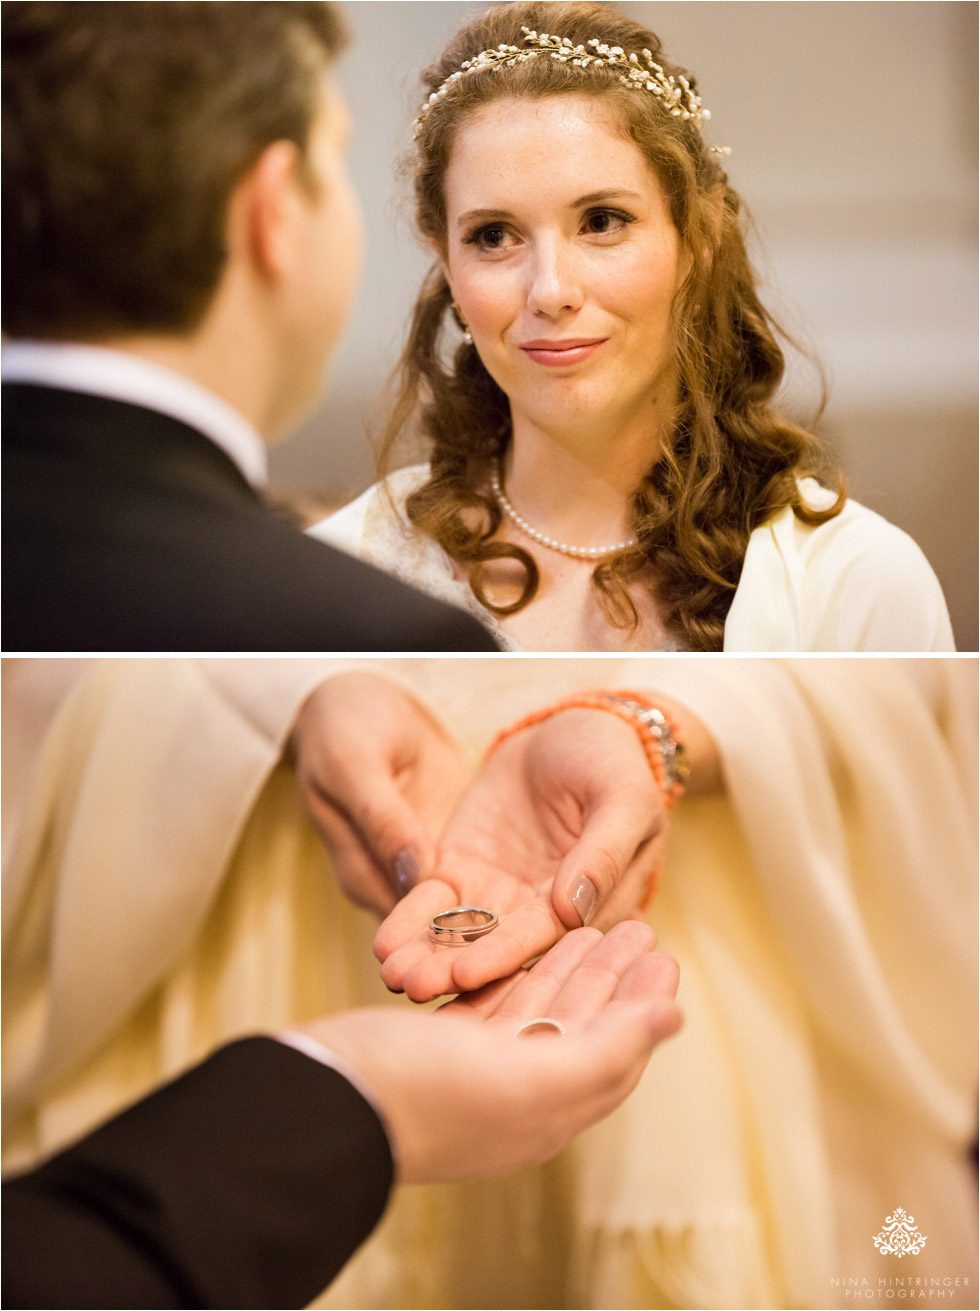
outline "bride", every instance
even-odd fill
[[[438,258],[416,304],[385,448],[387,461],[401,435],[418,429],[428,449],[428,462],[400,470],[312,530],[314,534],[478,615],[510,650],[950,650],[954,643],[940,586],[918,546],[904,533],[815,476],[826,466],[818,441],[772,408],[785,365],[774,325],[758,296],[740,225],[741,202],[722,167],[726,152],[706,139],[708,115],[692,79],[662,54],[659,38],[632,20],[594,3],[505,4],[463,25],[424,78],[429,93],[416,122],[415,210],[419,230]]]

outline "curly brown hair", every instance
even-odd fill
[[[608,66],[576,67],[544,57],[470,74],[458,80],[420,124],[414,172],[416,219],[421,235],[446,250],[445,177],[457,131],[476,108],[501,97],[540,98],[586,91],[615,102],[627,137],[639,148],[660,181],[690,266],[671,307],[678,405],[655,461],[632,496],[631,515],[636,545],[597,565],[592,577],[610,621],[634,632],[640,619],[629,588],[641,571],[650,576],[665,633],[689,650],[718,650],[752,530],[789,505],[804,524],[820,524],[840,513],[846,493],[839,473],[837,503],[817,512],[804,503],[797,480],[829,468],[818,438],[772,409],[786,362],[776,338],[780,330],[760,301],[742,230],[743,204],[694,123],[665,113],[655,97],[624,87]],[[517,544],[495,540],[502,514],[488,484],[513,436],[509,402],[468,342],[448,354],[442,335],[452,313],[451,291],[438,265],[422,286],[399,369],[396,399],[382,446],[382,472],[403,436],[413,430],[429,445],[430,476],[408,499],[405,511],[416,529],[437,541],[452,559],[469,565],[469,584],[480,602],[499,615],[513,614],[534,599],[540,577],[533,556]],[[649,50],[668,75],[693,77],[665,57],[656,34],[603,5],[586,0],[572,3],[504,3],[462,26],[423,77],[427,95],[483,49],[522,44],[521,26],[558,34],[580,45],[594,38],[629,51]],[[494,605],[483,592],[485,565],[501,558],[517,559],[526,571],[522,595],[510,605]]]

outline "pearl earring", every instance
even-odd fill
[[[451,303],[452,311],[457,324],[461,331],[464,341],[468,344],[472,344],[473,340],[468,324],[454,299]]]

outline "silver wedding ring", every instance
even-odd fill
[[[477,940],[497,927],[498,915],[487,909],[471,906],[459,906],[437,914],[429,922],[429,935],[431,940],[441,946],[462,946]]]
[[[514,1036],[518,1037],[526,1033],[549,1031],[554,1031],[560,1036],[566,1036],[566,1029],[560,1022],[548,1017],[537,1017],[526,1022],[517,1029]]]

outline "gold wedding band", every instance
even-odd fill
[[[441,946],[461,946],[477,940],[498,926],[498,916],[488,909],[471,906],[459,906],[437,914],[429,922],[429,935],[431,940]]]
[[[566,1036],[566,1029],[560,1022],[548,1017],[537,1017],[527,1021],[517,1029],[514,1036],[518,1037],[526,1033],[532,1034],[535,1030],[544,1031],[554,1031],[560,1036]]]

